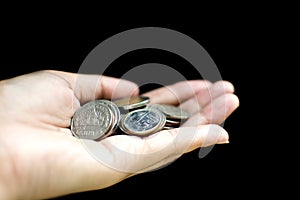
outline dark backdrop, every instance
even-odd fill
[[[108,188],[100,190],[68,195],[56,199],[100,199],[104,197],[114,198],[121,194],[121,198],[142,198],[147,197],[158,198],[161,194],[168,195],[193,196],[197,198],[207,195],[211,197],[233,195],[236,190],[250,192],[249,188],[245,186],[250,178],[251,169],[246,168],[251,160],[245,153],[246,147],[244,142],[248,139],[242,128],[243,92],[244,72],[250,69],[241,62],[244,47],[247,43],[247,39],[241,36],[246,31],[236,23],[219,24],[215,23],[197,23],[189,24],[184,21],[174,21],[151,23],[133,23],[88,24],[81,22],[60,21],[60,23],[49,21],[37,22],[25,21],[6,22],[2,27],[2,31],[0,39],[1,45],[0,78],[5,79],[38,70],[49,69],[77,72],[82,61],[89,52],[103,40],[115,34],[128,29],[146,26],[158,26],[177,30],[191,37],[201,44],[212,57],[221,73],[222,78],[233,83],[242,105],[225,121],[224,128],[230,133],[230,144],[216,145],[206,157],[199,159],[198,154],[199,150],[186,154],[170,165],[160,170],[135,176]],[[191,79],[202,78],[193,72],[191,66],[183,59],[175,55],[157,50],[145,50],[131,53],[113,63],[111,69],[106,72],[110,76],[120,76],[120,71],[143,63],[158,62],[174,67]],[[157,86],[149,86],[141,89],[146,91]]]

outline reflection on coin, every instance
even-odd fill
[[[147,105],[149,103],[150,99],[149,97],[143,96],[136,96],[132,97],[129,97],[117,99],[113,100],[114,103],[120,108],[125,110],[129,110],[143,107]]]
[[[148,107],[153,108],[155,108],[159,110],[165,114],[168,119],[175,119],[179,120],[183,119],[183,120],[188,118],[189,117],[189,113],[186,111],[178,107],[172,105],[162,104],[153,104],[148,106]]]
[[[124,116],[123,117],[121,121],[120,126],[121,130],[128,134],[136,135],[141,136],[146,136],[156,132],[162,129],[165,124],[166,120],[164,114],[159,111],[155,109],[139,109],[130,112]]]
[[[79,138],[96,140],[102,137],[110,130],[112,123],[113,118],[113,114],[111,110],[104,104],[99,101],[100,102],[90,102],[84,105],[76,111],[73,117],[72,116],[71,129],[72,133]]]

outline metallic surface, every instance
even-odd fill
[[[113,101],[118,107],[123,109],[125,110],[129,110],[138,108],[146,106],[150,101],[149,97],[143,96],[136,96],[132,97],[122,98],[114,100]]]
[[[189,117],[189,113],[182,109],[178,107],[173,105],[161,104],[154,104],[147,106],[150,108],[155,108],[159,110],[165,114],[168,119],[178,119],[176,120],[183,119],[187,119]]]
[[[121,121],[120,126],[120,127],[125,133],[134,135],[145,136],[152,134],[162,129],[165,124],[166,120],[165,116],[162,113],[155,109],[154,110],[150,109],[137,109],[139,110],[132,111],[124,116]]]
[[[90,139],[95,140],[102,137],[110,130],[113,123],[113,115],[112,110],[100,101],[95,101],[97,102],[90,102],[84,105],[76,111],[73,117],[72,116],[71,126],[71,130],[74,135],[80,138],[86,139]]]

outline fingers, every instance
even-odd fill
[[[166,104],[171,104],[176,105],[194,96],[195,96],[195,94],[207,89],[211,84],[209,81],[201,80],[194,80],[190,81],[184,81],[176,83],[175,84],[159,88],[151,91],[144,94],[143,95],[150,97],[150,103],[155,104],[155,103]]]
[[[239,105],[239,101],[237,97],[233,94],[234,90],[234,86],[230,82],[226,81],[219,81],[213,84],[209,82],[205,81],[187,81],[183,82],[180,82],[176,84],[157,89],[144,94],[150,97],[152,103],[156,103],[177,104],[180,102],[182,102],[179,107],[189,112],[191,116],[187,122],[182,126],[193,126],[207,124],[211,123],[215,124],[219,124],[223,122]]]
[[[208,124],[208,120],[202,113],[198,112],[189,117],[189,119],[180,126],[184,127],[188,127],[202,125]]]
[[[220,124],[225,121],[225,120],[239,105],[239,100],[237,96],[233,94],[227,94],[220,96],[212,101],[213,102],[204,107],[201,113],[206,118],[206,122],[209,123]]]
[[[193,114],[200,111],[203,107],[211,102],[216,98],[224,94],[228,93],[232,93],[234,92],[234,88],[232,84],[230,82],[226,81],[218,81],[210,86],[198,91],[196,94],[181,104],[181,108],[187,111],[191,114]]]
[[[146,96],[150,96],[150,103],[171,104],[175,105],[179,103],[181,108],[187,111],[192,115],[199,112],[203,107],[212,103],[214,99],[225,94],[234,92],[234,87],[230,82],[226,81],[219,81],[213,84],[207,81],[202,80],[194,81],[189,81],[179,82],[175,84],[157,89],[144,94]]]
[[[110,77],[99,75],[91,75],[79,74],[57,71],[49,71],[63,78],[68,82],[69,86],[74,92],[75,96],[79,99],[82,104],[89,101],[102,98],[107,99],[111,99],[118,98],[135,95],[139,94],[138,86],[132,82],[127,80]]]
[[[199,112],[194,113],[183,125],[184,126],[194,126],[206,124],[219,124],[223,123],[234,110],[236,110],[239,105],[239,100],[237,96],[233,94],[229,93],[226,94],[222,95],[214,99]]]

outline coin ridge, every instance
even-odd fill
[[[113,115],[112,117],[113,117],[112,121],[113,121],[111,128],[105,136],[106,137],[110,135],[118,128],[120,120],[120,115],[121,115],[119,110],[117,106],[114,102],[107,100],[100,100],[109,107],[112,111]]]

